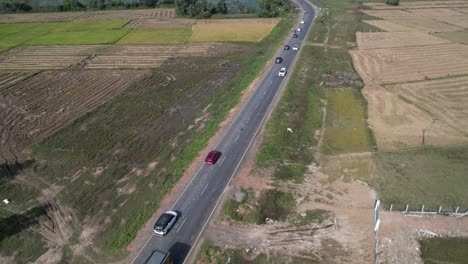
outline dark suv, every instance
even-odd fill
[[[290,46],[289,45],[285,45],[284,48],[284,50],[290,50]]]
[[[282,57],[278,57],[275,59],[275,63],[278,64],[282,63],[283,59]]]

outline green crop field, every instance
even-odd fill
[[[174,44],[187,43],[191,35],[191,28],[187,27],[180,27],[176,28],[168,28],[146,29],[136,29],[131,32],[120,40],[117,44]]]
[[[423,239],[419,241],[421,246],[421,257],[425,264],[453,263],[457,263],[461,264],[466,262],[468,258],[468,238],[439,238],[431,238]]]
[[[122,29],[120,30],[103,30],[81,31],[50,32],[38,37],[36,37],[25,42],[25,44],[30,45],[66,45],[89,44],[111,44],[116,42],[131,31],[127,29]]]
[[[129,21],[127,20],[103,20],[99,21],[74,21],[61,23],[57,28],[53,30],[54,32],[71,31],[85,31],[104,30],[119,29]]]

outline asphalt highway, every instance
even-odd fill
[[[301,1],[301,6],[308,13],[299,13],[305,23],[295,26],[301,28],[297,38],[292,38],[293,31],[285,44],[291,46],[291,50],[283,50],[277,55],[283,58],[282,64],[273,64],[261,83],[235,118],[215,148],[223,154],[215,165],[204,164],[194,176],[175,204],[172,209],[181,214],[177,222],[167,236],[161,237],[153,234],[133,262],[137,264],[144,264],[155,249],[171,253],[175,264],[185,263],[191,249],[195,245],[202,234],[208,221],[225,189],[240,165],[243,158],[261,126],[270,108],[286,78],[277,76],[281,67],[286,67],[289,75],[289,70],[298,52],[292,50],[292,45],[299,45],[299,50],[315,16],[313,7],[306,1]]]

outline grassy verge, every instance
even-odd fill
[[[386,204],[391,204],[402,205],[409,204],[418,207],[424,204],[426,208],[440,205],[451,206],[461,206],[468,207],[468,197],[466,175],[468,168],[468,163],[465,161],[468,156],[468,145],[459,145],[461,146],[431,147],[402,151],[396,151],[376,153],[374,157],[380,176],[372,181],[372,185],[377,189],[380,199]]]
[[[423,262],[427,264],[450,263],[466,263],[468,256],[468,238],[430,238],[428,239],[424,239],[419,241],[421,246],[421,255]]]
[[[179,27],[177,28],[169,28],[147,29],[136,29],[131,32],[121,39],[117,44],[172,44],[187,43],[191,35],[191,27]]]
[[[359,98],[363,96],[359,95],[359,91],[347,90],[332,90],[328,94],[327,112],[325,122],[325,131],[322,146],[323,153],[328,154],[340,154],[354,152],[366,152],[370,150],[369,138],[370,137],[366,123],[363,104]]]

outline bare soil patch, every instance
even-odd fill
[[[448,44],[452,41],[432,36],[428,34],[421,32],[378,32],[370,33],[356,32],[356,40],[359,50],[399,47],[421,46],[430,45]]]
[[[468,31],[458,31],[456,32],[448,32],[434,33],[434,36],[436,36],[440,38],[444,38],[449,40],[453,42],[459,42],[457,43],[468,45]]]
[[[3,161],[13,162],[22,156],[21,151],[25,148],[41,140],[83,114],[94,109],[117,95],[139,78],[143,76],[145,72],[129,71],[121,71],[117,72],[109,71],[67,71],[53,72],[45,71],[27,80],[0,92],[0,117],[5,125],[1,131],[0,136],[1,149],[0,154]]]
[[[372,84],[391,83],[423,80],[458,75],[468,74],[468,46],[459,44],[447,44],[445,45],[437,45],[408,47],[388,48],[369,50],[351,50],[350,53],[356,70],[359,74],[366,84]]]
[[[157,18],[175,18],[175,9],[163,9],[157,8],[159,9],[126,10],[101,11],[79,12],[67,12],[45,13],[17,14],[0,14],[0,23],[9,23],[32,22],[50,22],[73,21],[84,21],[105,20],[134,19]]]
[[[28,72],[24,71],[6,71],[4,72],[0,72],[0,91],[7,88],[8,87],[25,79],[30,77],[36,73],[32,71]]]

